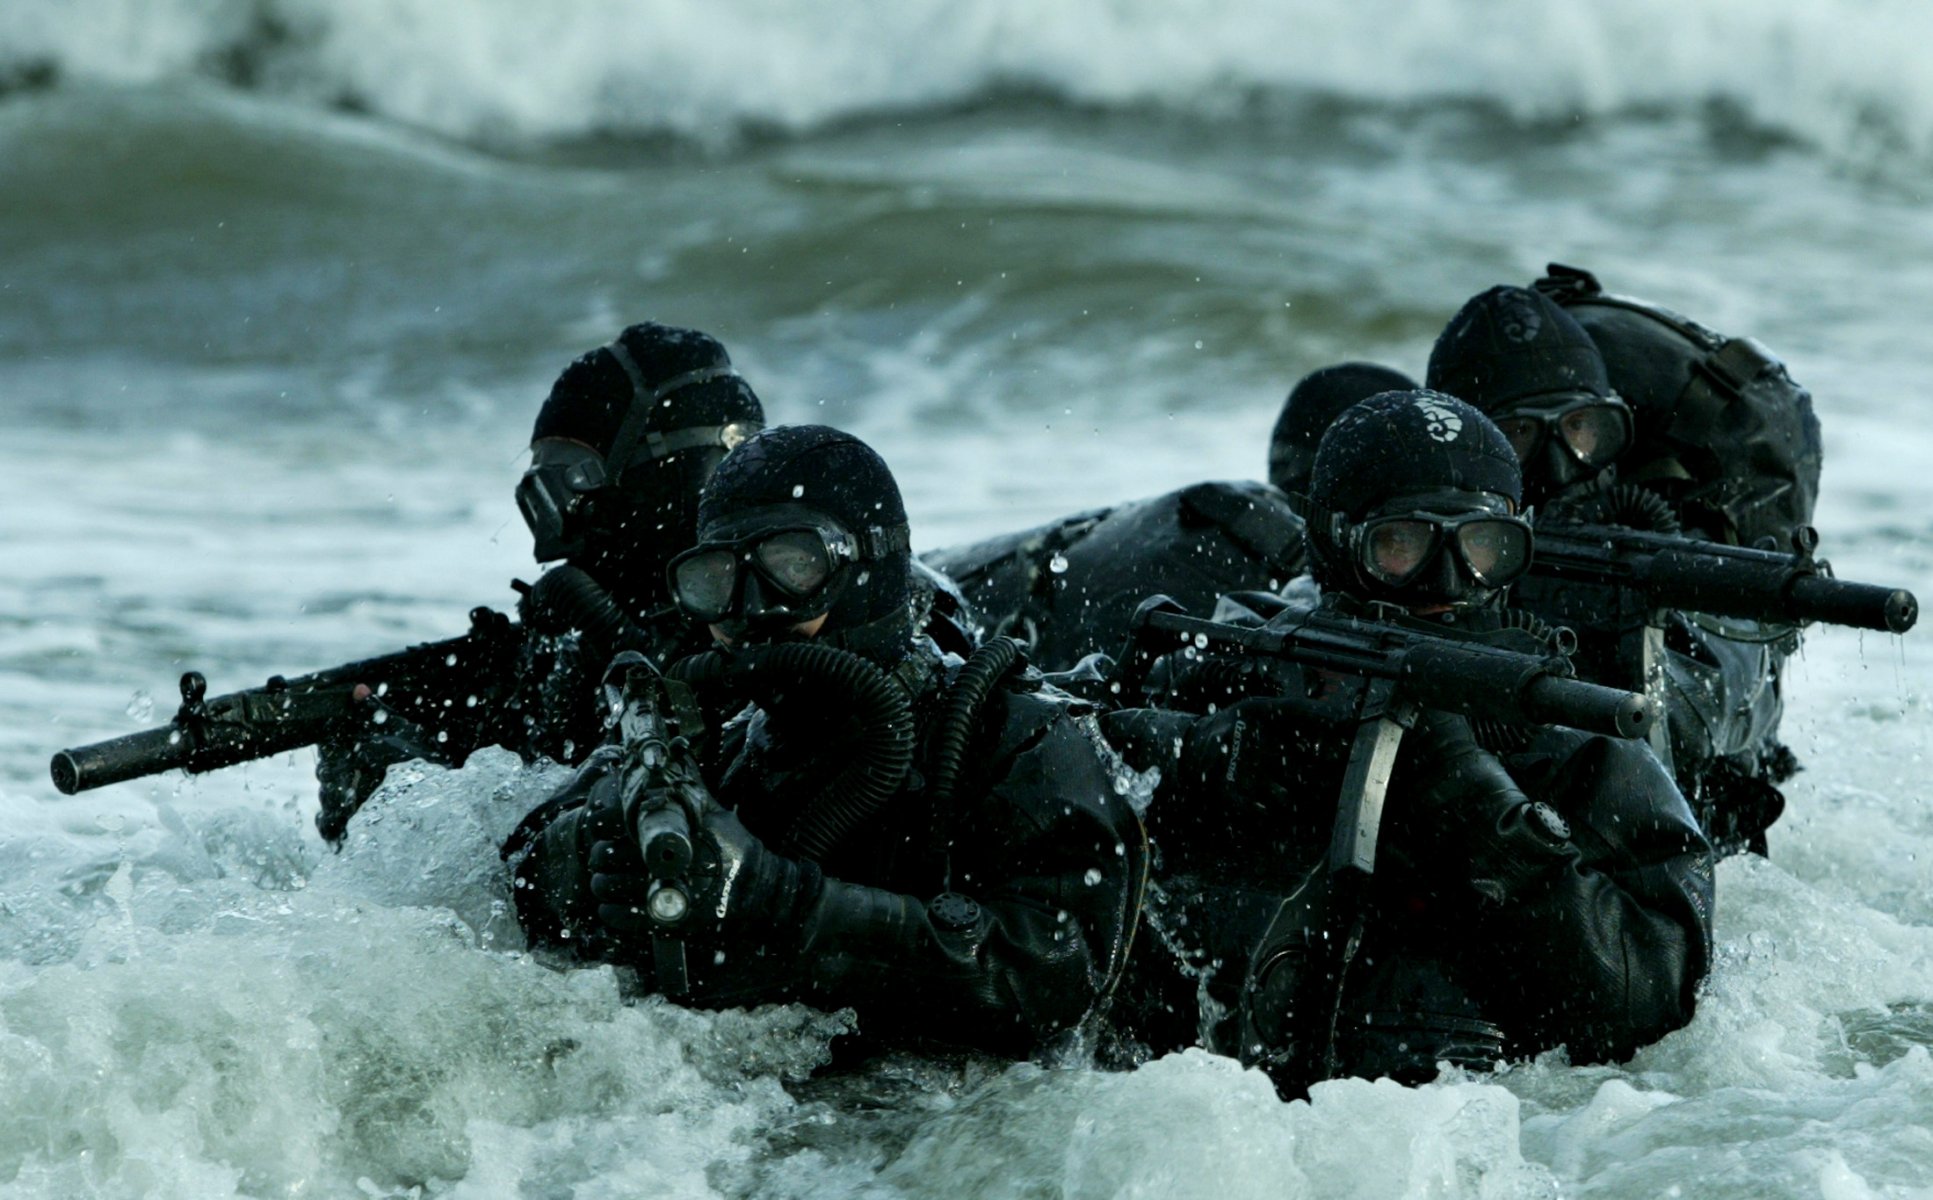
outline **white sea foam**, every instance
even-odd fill
[[[798,131],[862,113],[952,105],[1012,87],[1041,90],[1082,103],[1226,110],[1256,91],[1336,97],[1378,106],[1476,100],[1526,120],[1566,120],[1643,108],[1686,109],[1720,102],[1752,122],[1842,150],[1849,141],[1933,147],[1933,71],[1922,49],[1933,37],[1933,10],[1915,0],[1629,0],[1613,5],[1577,0],[1370,0],[1346,6],[1251,0],[1074,0],[1045,6],[1020,0],[858,0],[842,4],[597,0],[544,8],[505,0],[225,0],[17,0],[0,10],[0,72],[50,66],[62,77],[132,83],[211,74],[320,102],[352,101],[383,116],[462,138],[552,139],[609,133],[727,138],[748,125]]]

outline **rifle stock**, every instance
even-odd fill
[[[357,718],[354,695],[357,684],[370,686],[398,715],[443,729],[454,723],[482,724],[490,719],[488,699],[509,679],[522,628],[494,609],[472,609],[470,633],[294,678],[273,677],[260,687],[207,698],[205,677],[192,670],[181,677],[182,705],[168,725],[57,752],[49,766],[56,789],[69,795],[177,768],[201,774],[315,744]]]

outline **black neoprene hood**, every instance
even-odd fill
[[[1604,360],[1590,336],[1563,308],[1541,293],[1527,288],[1498,286],[1473,298],[1452,318],[1433,347],[1426,377],[1428,388],[1457,397],[1488,414],[1496,415],[1534,397],[1577,394],[1607,397],[1612,394]]]
[[[740,422],[763,424],[764,414],[759,399],[744,379],[733,372],[730,357],[721,343],[703,332],[651,323],[628,326],[613,343],[580,356],[559,376],[539,413],[532,432],[532,441],[560,436],[584,443],[607,456],[636,403],[650,401],[650,409],[637,415],[640,432],[663,432]],[[613,477],[626,463],[609,463]]]
[[[699,542],[727,527],[738,537],[757,525],[759,515],[770,513],[774,527],[795,522],[802,509],[826,515],[857,537],[905,530],[908,520],[897,483],[882,457],[853,435],[822,425],[775,426],[753,437],[728,454],[700,495]],[[873,632],[852,648],[879,658],[891,658],[911,634],[910,553],[902,536],[898,548],[876,558],[843,566],[840,594],[827,615],[826,635],[853,634],[863,628]],[[904,616],[905,629],[879,629]]]
[[[1417,383],[1394,369],[1367,362],[1348,362],[1318,369],[1301,379],[1288,394],[1271,436],[1269,456],[1269,482],[1290,493],[1306,490],[1312,460],[1324,433],[1340,414],[1361,401],[1382,392],[1415,389]]]
[[[1522,498],[1521,468],[1507,439],[1483,414],[1459,399],[1426,389],[1382,393],[1356,405],[1336,420],[1320,443],[1308,494],[1313,508],[1357,518],[1394,496],[1444,490],[1467,490],[1503,496],[1518,504]]]

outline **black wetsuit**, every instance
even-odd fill
[[[1200,483],[1168,494],[1084,513],[971,545],[927,552],[922,559],[954,580],[990,634],[1010,634],[1028,646],[1030,660],[1044,671],[1064,670],[1090,652],[1116,652],[1138,603],[1151,594],[1164,593],[1204,616],[1224,592],[1278,588],[1304,570],[1301,527],[1284,494],[1267,484],[1236,481]]]
[[[1325,863],[1354,729],[1307,698],[1335,684],[1290,664],[1270,664],[1266,696],[1221,703],[1209,717],[1143,710],[1111,714],[1106,725],[1135,766],[1162,766],[1163,782],[1146,819],[1156,859],[1143,933],[1117,1007],[1118,1027],[1142,1053],[1200,1044],[1267,1067],[1287,1095],[1330,1073],[1428,1080],[1440,1059],[1475,1067],[1564,1044],[1579,1062],[1618,1059],[1686,1022],[1711,955],[1712,874],[1710,848],[1673,780],[1643,745],[1552,728],[1533,735],[1479,727],[1482,739],[1507,746],[1480,756],[1488,783],[1472,785],[1406,737],[1388,794],[1375,873],[1359,901],[1333,890]],[[1333,1051],[1324,1027],[1334,1017]]]
[[[975,728],[948,828],[940,828],[918,770],[880,812],[814,865],[796,906],[754,935],[693,935],[690,990],[678,1001],[709,1008],[786,1001],[856,1009],[865,1036],[940,1042],[1021,1056],[1083,1021],[1119,978],[1134,930],[1146,866],[1139,818],[1114,789],[1115,770],[1078,702],[1031,682],[996,687]],[[561,795],[537,811],[505,851],[515,866],[520,917],[534,944],[633,967],[644,991],[660,990],[651,949],[602,928],[589,882],[587,832],[615,799],[607,755],[599,753]],[[807,703],[779,713],[753,707],[730,722],[705,755],[704,775],[714,796],[763,841],[773,846],[804,803],[852,756],[853,734],[834,705]],[[921,754],[938,717],[944,668],[929,650],[894,677],[914,682]]]

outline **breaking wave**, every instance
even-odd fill
[[[1915,0],[1633,0],[1610,6],[1572,0],[1369,0],[1349,5],[1290,5],[1271,0],[1071,0],[1046,7],[1027,0],[859,0],[833,5],[791,5],[762,0],[585,1],[555,8],[495,0],[18,0],[0,9],[0,90],[76,82],[147,84],[206,79],[319,105],[346,107],[467,141],[514,145],[600,137],[675,138],[727,145],[748,132],[798,133],[866,115],[954,107],[1017,92],[1086,105],[1237,114],[1287,99],[1409,109],[1468,103],[1531,123],[1664,112],[1710,113],[1831,150],[1933,151],[1933,73],[1922,49],[1933,37],[1933,8]]]

